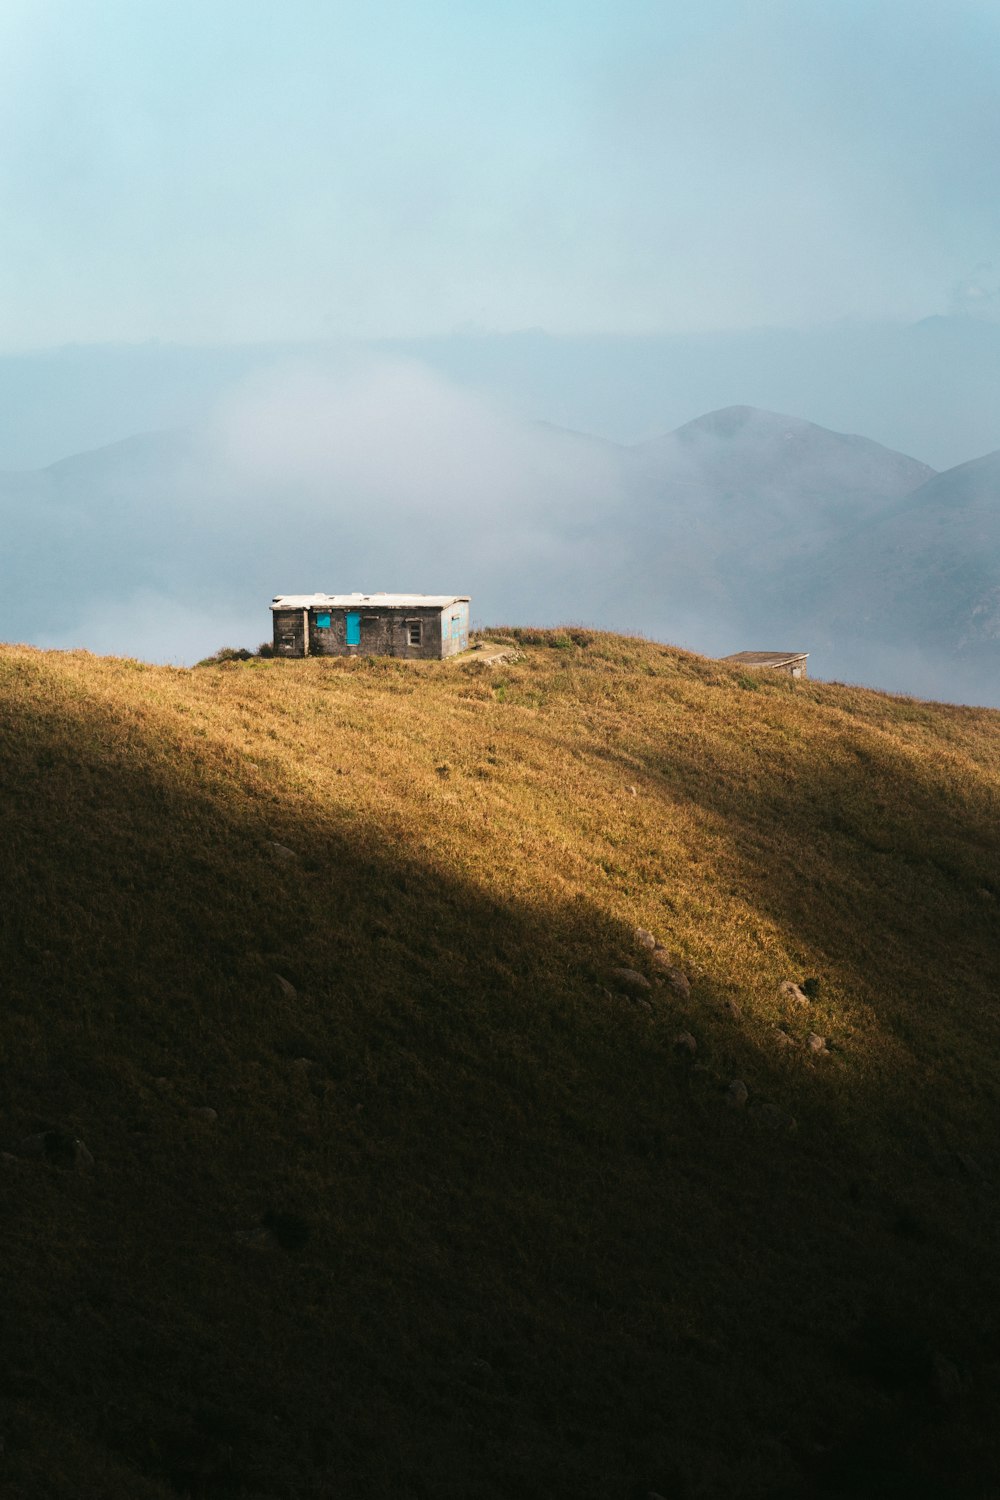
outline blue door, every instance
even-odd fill
[[[351,647],[360,645],[361,636],[360,631],[360,612],[349,611],[346,616],[346,644]]]

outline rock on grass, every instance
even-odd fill
[[[642,974],[632,968],[616,968],[611,971],[611,976],[619,989],[632,993],[642,993],[652,988],[650,981]]]
[[[685,974],[672,961],[666,949],[658,948],[651,954],[651,960],[660,978],[681,998],[686,999],[690,996],[690,982]]]

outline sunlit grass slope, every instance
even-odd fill
[[[1000,1346],[996,1291],[1000,852],[1000,715],[739,673],[658,645],[604,635],[523,633],[517,664],[257,661],[185,671],[80,655],[0,648],[3,1248],[0,1493],[21,1497],[411,1497],[415,1499],[993,1495]],[[690,981],[690,995],[659,976],[635,929],[651,931]],[[625,967],[651,981],[631,997],[614,971]],[[778,989],[811,980],[805,1005]],[[726,1101],[734,1079],[748,1090],[743,1109]],[[78,1137],[95,1159],[73,1164]]]

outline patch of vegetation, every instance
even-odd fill
[[[596,632],[577,626],[560,627],[555,629],[547,628],[515,626],[502,626],[479,633],[485,638],[497,641],[508,641],[523,645],[565,650],[573,646],[584,648],[591,645],[597,638]]]
[[[200,668],[228,663],[249,661],[255,659],[269,659],[275,656],[273,642],[265,641],[260,644],[255,652],[246,648],[222,647],[212,655],[199,661],[196,665]]]
[[[6,1493],[111,1500],[286,1500],[308,1495],[496,1500],[576,1497],[983,1496],[998,1471],[995,1281],[1000,1075],[995,959],[1000,862],[1000,718],[990,711],[922,705],[819,682],[749,693],[720,665],[639,639],[568,631],[518,634],[528,652],[496,682],[473,662],[256,661],[253,670],[183,670],[0,647],[0,878],[3,882],[0,1142],[4,1219],[0,1425]]]

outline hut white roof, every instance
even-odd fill
[[[316,593],[309,595],[292,595],[274,596],[270,607],[272,611],[290,609],[375,607],[394,609],[417,608],[445,608],[455,603],[469,602],[471,596],[376,593],[326,594]]]

